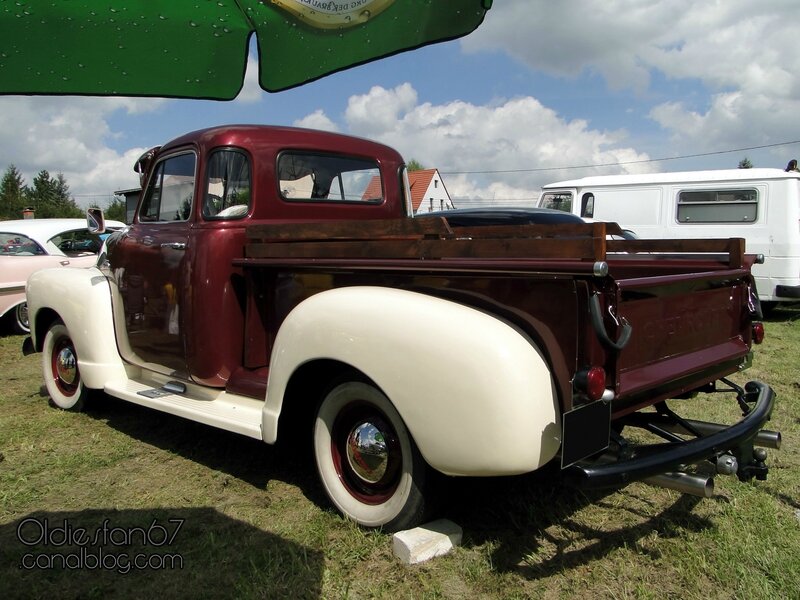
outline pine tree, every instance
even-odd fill
[[[69,194],[69,187],[63,174],[59,173],[55,178],[51,177],[48,171],[42,169],[33,180],[33,186],[30,192],[30,198],[36,213],[37,218],[70,217],[81,217],[83,213]]]
[[[0,183],[0,219],[18,219],[22,218],[22,210],[26,207],[27,197],[27,189],[25,185],[23,177],[14,165],[10,165],[4,174]]]

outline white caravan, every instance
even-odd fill
[[[746,239],[746,252],[764,255],[765,262],[752,268],[762,302],[800,301],[800,172],[789,172],[779,169],[754,168],[631,175],[597,176],[553,183],[543,186],[538,205],[573,213],[587,220],[616,222],[640,238],[670,239],[739,237]]]

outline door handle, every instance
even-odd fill
[[[176,250],[184,250],[186,247],[186,243],[180,242],[171,242],[167,243],[161,243],[160,247],[165,248],[170,248]]]

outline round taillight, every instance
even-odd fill
[[[580,390],[585,393],[588,398],[593,401],[601,399],[605,391],[606,385],[606,374],[603,368],[599,367],[591,367],[591,368],[583,370],[576,374],[575,383]]]
[[[765,332],[764,326],[762,322],[757,322],[752,324],[752,337],[753,343],[757,344],[761,344],[764,340]]]

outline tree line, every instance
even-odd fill
[[[46,170],[42,170],[34,177],[31,185],[27,185],[20,171],[12,164],[6,170],[0,182],[0,220],[19,219],[23,217],[23,210],[33,209],[35,218],[75,217],[82,218],[86,212],[78,206],[74,198],[70,195],[69,186],[63,174],[59,173],[53,176]],[[107,218],[125,221],[125,201],[116,197],[104,210]]]

